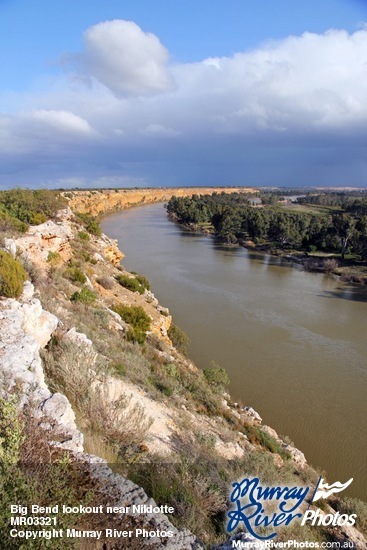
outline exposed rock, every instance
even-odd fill
[[[15,258],[17,253],[17,248],[15,240],[10,238],[5,238],[4,241],[4,245],[6,250],[11,254],[13,258]]]
[[[290,445],[284,444],[283,445],[283,449],[290,454],[290,455],[293,460],[300,468],[304,468],[307,464],[307,461],[304,454],[298,449]]]
[[[253,421],[257,423],[261,423],[262,422],[262,418],[260,416],[253,408],[249,406],[246,406],[242,408],[242,409],[247,416]]]
[[[93,256],[94,259],[98,262],[104,263],[105,261],[102,255],[98,253],[94,253]]]
[[[121,260],[124,258],[124,254],[118,249],[117,242],[116,243],[111,245],[104,248],[103,253],[106,259],[111,263],[116,266],[120,264]]]
[[[26,283],[24,291],[19,301],[12,299],[0,299],[0,377],[2,394],[6,394],[17,389],[20,394],[19,407],[24,406],[29,400],[41,416],[47,414],[47,421],[64,434],[64,441],[60,444],[66,449],[81,451],[83,435],[77,430],[75,423],[75,417],[70,404],[67,399],[59,394],[54,397],[46,384],[42,363],[39,351],[49,340],[58,323],[58,319],[50,313],[43,310],[38,299],[33,298],[33,285]]]
[[[77,460],[89,463],[89,468],[92,475],[97,481],[100,488],[101,492],[107,496],[111,506],[120,507],[130,507],[130,512],[123,515],[123,517],[129,516],[134,517],[138,516],[147,530],[173,531],[173,535],[172,539],[164,539],[154,538],[150,539],[152,544],[157,543],[163,548],[170,550],[198,550],[204,548],[203,544],[198,540],[196,536],[186,529],[178,529],[171,523],[166,515],[162,513],[132,513],[132,506],[145,505],[157,506],[154,500],[148,497],[144,490],[129,480],[113,472],[107,465],[105,461],[91,455],[82,454],[80,455],[74,455]]]
[[[262,428],[262,430],[272,437],[277,440],[279,440],[279,437],[276,431],[268,426],[267,425],[263,425]]]
[[[49,252],[59,253],[64,259],[68,259],[70,255],[70,242],[73,238],[73,231],[70,223],[59,223],[49,220],[42,224],[35,226],[30,226],[26,234],[16,239],[6,239],[5,246],[12,254],[17,248],[22,251],[24,257],[30,259],[37,264],[45,264],[48,258]]]
[[[262,426],[262,430],[272,437],[277,440],[277,441],[282,447],[285,451],[289,453],[293,460],[300,468],[304,468],[307,463],[305,456],[300,450],[293,446],[289,444],[284,443],[284,442],[279,436],[276,431],[268,426]]]
[[[57,419],[57,431],[64,436],[63,440],[57,445],[72,450],[83,450],[83,434],[76,429],[75,416],[69,401],[65,396],[59,393],[55,393],[41,404],[40,409],[47,419]]]
[[[59,321],[56,316],[48,312],[43,310],[41,304],[38,299],[32,299],[34,292],[34,287],[28,280],[24,286],[24,290],[20,299],[21,303],[21,308],[23,319],[22,324],[22,328],[26,334],[30,334],[38,343],[40,347],[44,347],[49,340],[51,335],[55,330]]]
[[[93,345],[92,341],[83,333],[77,332],[75,327],[73,327],[64,334],[64,340],[69,341],[75,343],[80,346],[85,348],[92,349]]]

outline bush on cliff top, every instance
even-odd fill
[[[88,214],[78,212],[77,211],[76,216],[77,221],[84,225],[85,228],[88,233],[93,235],[95,236],[99,236],[102,234],[102,230],[99,223],[99,219],[96,217],[92,216]]]
[[[27,277],[25,270],[19,261],[15,259],[7,252],[0,250],[0,295],[9,298],[17,298],[21,295],[23,288],[23,284]]]
[[[0,218],[10,223],[11,219],[14,220],[12,228],[22,231],[30,224],[37,225],[55,217],[57,211],[65,207],[66,203],[65,199],[57,192],[49,190],[34,190],[18,188],[7,191],[0,192]],[[19,224],[19,220],[21,222],[26,225]]]

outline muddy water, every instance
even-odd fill
[[[126,256],[123,262],[126,268],[145,274],[151,281],[154,292],[162,304],[169,307],[175,321],[191,338],[190,355],[200,367],[207,367],[213,359],[228,370],[231,381],[230,392],[237,399],[255,408],[266,423],[282,434],[287,434],[304,453],[310,463],[327,471],[330,481],[355,479],[347,493],[367,500],[366,456],[367,452],[367,289],[343,284],[327,276],[303,272],[282,260],[250,252],[244,249],[223,246],[210,237],[185,231],[167,219],[163,206],[159,204],[136,208],[108,216],[102,223],[104,232],[117,239]]]

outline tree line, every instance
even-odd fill
[[[194,228],[205,227],[226,243],[241,243],[249,239],[258,245],[267,243],[285,249],[303,250],[307,252],[324,251],[340,252],[342,259],[348,251],[362,258],[367,258],[367,198],[365,193],[358,197],[340,194],[337,198],[323,195],[308,195],[299,199],[300,203],[310,205],[310,212],[288,211],[267,196],[260,208],[252,206],[248,196],[240,193],[227,194],[223,193],[214,193],[209,196],[194,195],[190,197],[172,197],[166,206],[168,213],[181,223]],[[313,205],[333,207],[324,211],[313,211]]]

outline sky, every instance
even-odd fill
[[[209,185],[278,186],[367,186],[367,0],[211,0],[128,0],[64,0],[60,2],[41,0],[0,0],[0,187],[119,187]]]

